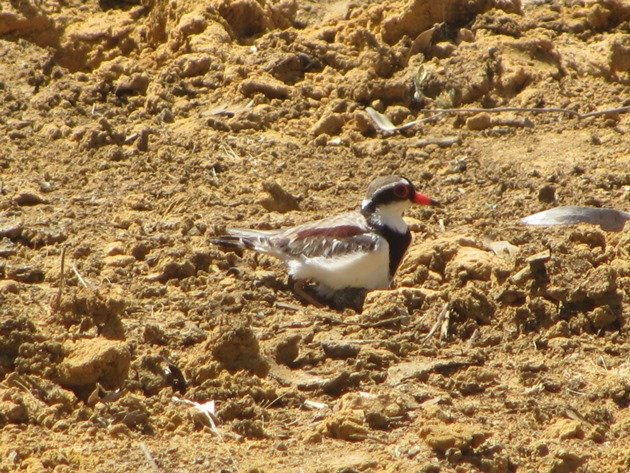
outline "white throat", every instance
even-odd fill
[[[408,229],[408,225],[403,219],[403,213],[411,206],[411,202],[407,201],[400,202],[397,202],[377,207],[373,214],[376,223],[386,226],[395,231],[401,233],[406,233]]]

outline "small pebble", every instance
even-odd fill
[[[538,193],[538,197],[539,201],[546,203],[552,203],[557,199],[555,194],[556,190],[554,186],[547,184],[540,188]]]
[[[45,199],[39,195],[33,192],[28,191],[24,191],[17,194],[13,199],[16,204],[20,206],[33,206],[46,203]]]

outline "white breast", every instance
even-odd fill
[[[372,289],[386,289],[390,286],[389,267],[389,246],[385,238],[381,238],[373,251],[352,253],[338,257],[332,258],[319,257],[288,261],[289,272],[296,279],[309,279],[320,285],[325,290],[335,291],[349,287]]]

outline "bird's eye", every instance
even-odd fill
[[[394,192],[395,196],[401,199],[404,199],[408,198],[409,194],[409,187],[403,184],[399,184],[394,187]]]

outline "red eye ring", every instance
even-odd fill
[[[407,185],[403,184],[399,184],[394,187],[394,195],[400,199],[404,199],[408,198],[409,194],[409,189]]]

